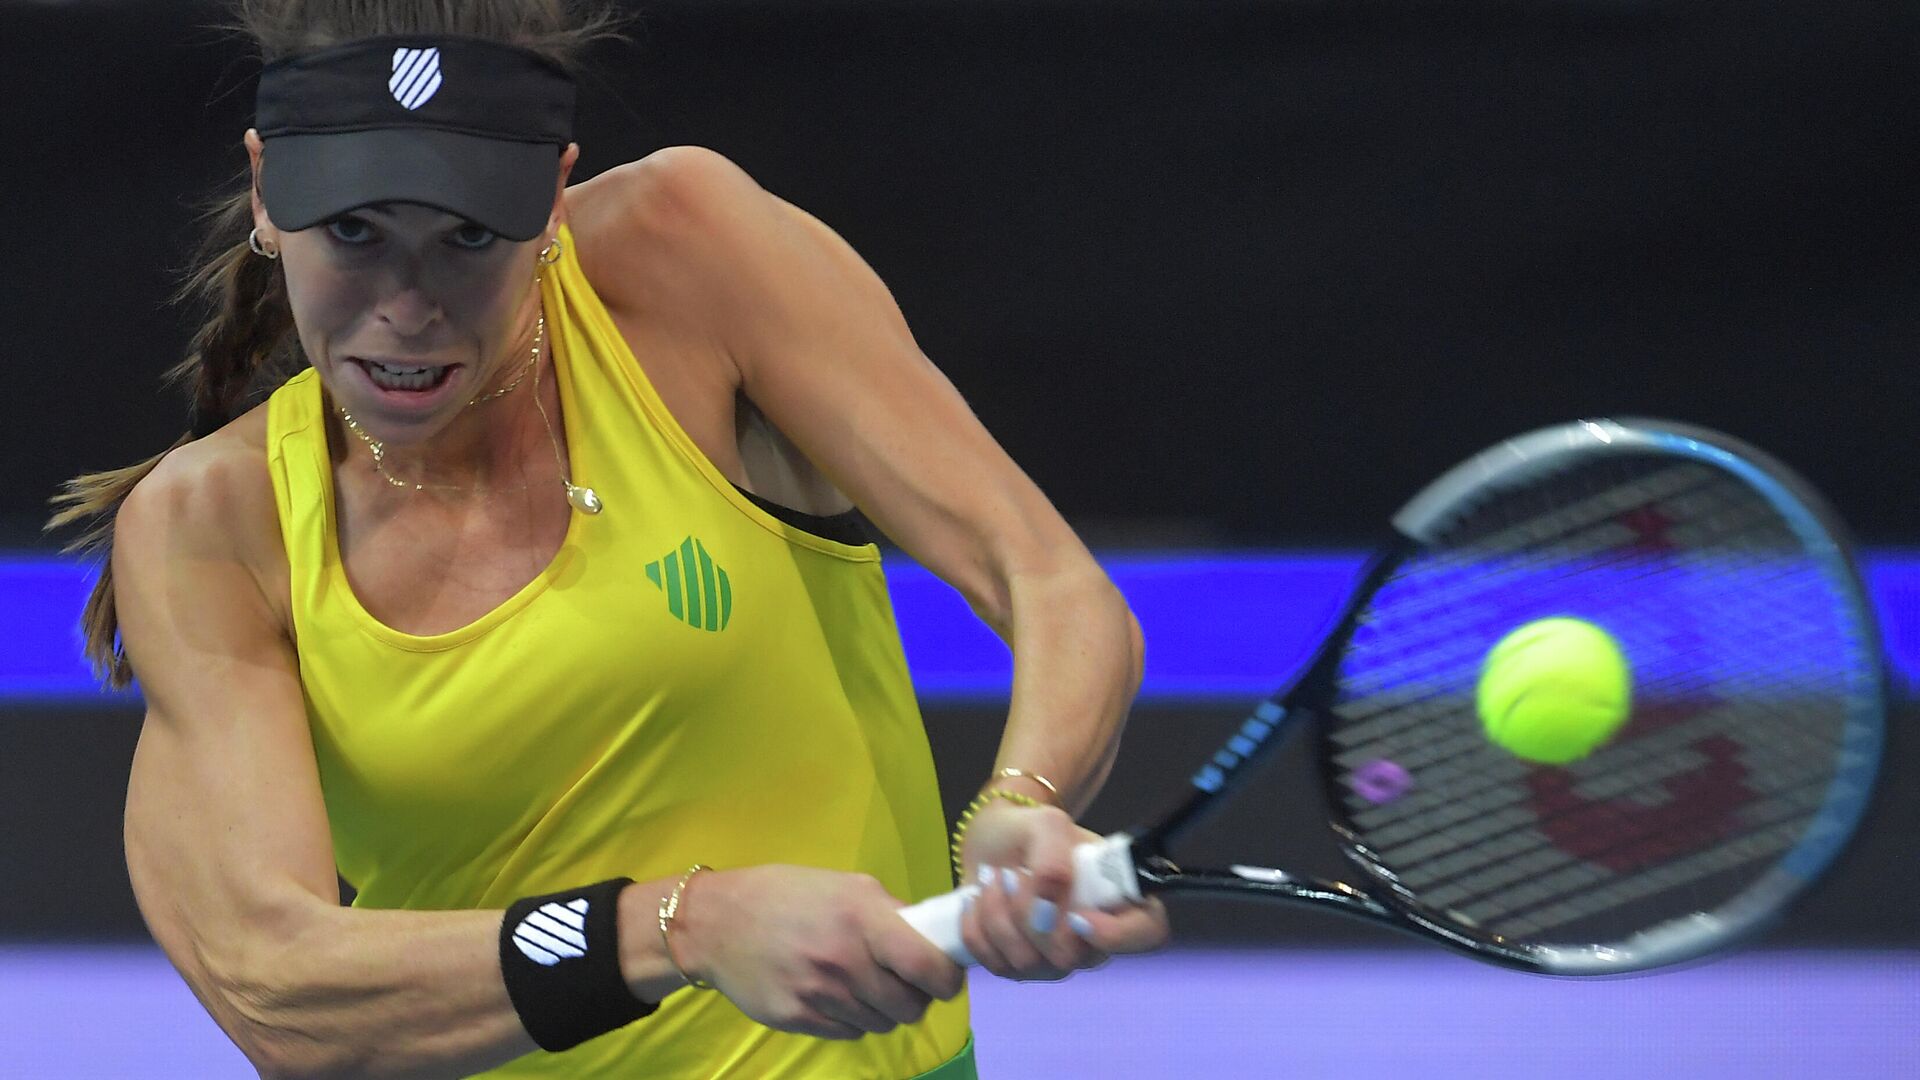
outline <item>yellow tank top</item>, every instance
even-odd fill
[[[400,633],[374,619],[354,597],[339,556],[321,383],[310,368],[277,389],[269,403],[268,454],[291,577],[298,660],[338,866],[363,907],[432,910],[504,908],[515,899],[619,876],[645,880],[676,875],[696,861],[723,868],[778,862],[869,873],[906,901],[951,888],[934,766],[899,642],[877,548],[831,541],[779,520],[750,501],[717,470],[671,416],[581,271],[565,229],[563,257],[545,272],[542,290],[574,479],[603,496],[603,515],[575,514],[552,564],[516,594],[467,627],[429,637]],[[937,1067],[967,1045],[967,1001],[937,1002],[919,1024],[845,1043],[779,1033],[750,1021],[719,993],[680,990],[650,1017],[559,1054],[536,1052],[483,1075],[491,1077],[906,1078]]]

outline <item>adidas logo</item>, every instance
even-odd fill
[[[730,619],[733,599],[729,578],[725,570],[714,563],[708,551],[698,539],[689,536],[672,552],[645,567],[645,573],[651,582],[664,592],[670,614],[696,629],[717,632],[725,629]]]
[[[585,917],[589,909],[589,901],[585,898],[579,898],[564,904],[557,901],[545,903],[523,918],[513,932],[513,942],[523,955],[543,966],[552,966],[565,959],[579,958],[586,954],[587,943],[584,932]]]

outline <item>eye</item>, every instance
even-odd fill
[[[450,235],[450,240],[454,246],[470,250],[480,250],[489,246],[498,238],[495,233],[479,225],[467,223],[454,230]]]
[[[349,216],[334,219],[324,224],[328,234],[335,240],[348,245],[362,245],[372,242],[376,237],[374,227],[363,218]]]

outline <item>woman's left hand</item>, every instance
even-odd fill
[[[1070,908],[1073,847],[1101,837],[1077,825],[1065,811],[1051,807],[1031,808],[996,799],[977,812],[968,828],[963,853],[966,868],[982,891],[968,906],[962,924],[962,941],[982,967],[1006,979],[1057,981],[1077,970],[1101,966],[1109,955],[1152,951],[1165,945],[1171,933],[1164,907],[1156,897],[1118,911]]]

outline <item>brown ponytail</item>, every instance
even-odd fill
[[[128,494],[173,450],[221,427],[246,407],[270,375],[289,373],[298,362],[284,284],[276,263],[251,253],[246,238],[253,227],[250,188],[220,200],[206,215],[207,229],[194,265],[173,299],[177,301],[200,301],[209,315],[193,339],[186,358],[168,372],[168,379],[188,384],[193,404],[193,429],[160,454],[134,465],[82,475],[66,482],[51,502],[57,509],[46,525],[49,531],[85,520],[87,528],[62,550],[99,557],[101,569],[82,616],[86,655],[103,681],[115,688],[126,687],[132,675],[119,645],[110,558],[116,513]]]
[[[82,615],[86,655],[108,686],[124,688],[133,676],[119,642],[110,559],[117,511],[132,489],[155,469],[167,453],[223,426],[302,364],[279,264],[251,252],[246,239],[252,228],[250,175],[239,191],[216,202],[206,214],[206,234],[174,301],[198,301],[209,312],[183,360],[168,373],[168,379],[188,384],[193,402],[192,428],[165,451],[136,465],[81,475],[64,483],[47,530],[85,521],[85,530],[62,550],[99,558],[101,572]],[[615,36],[623,20],[609,3],[561,0],[234,0],[235,28],[253,39],[265,59],[345,40],[392,33],[450,33],[487,38],[536,49],[566,64],[594,40]]]

